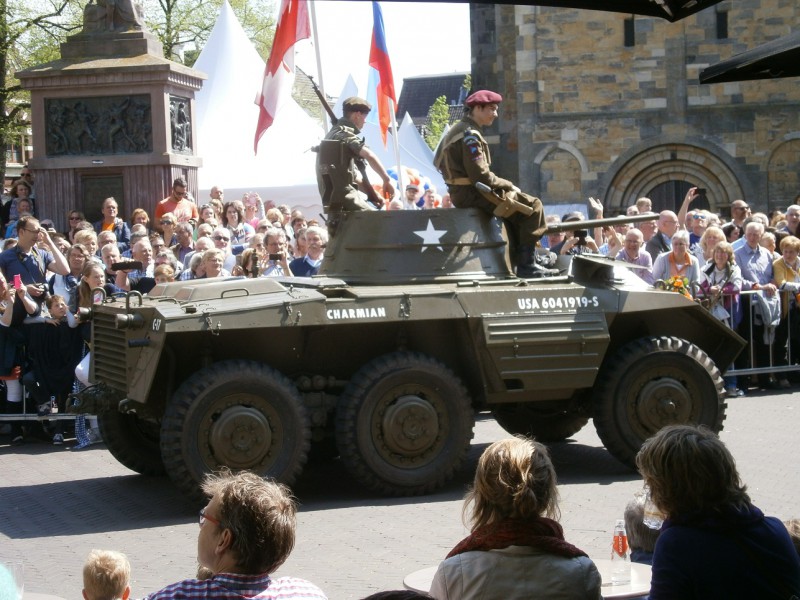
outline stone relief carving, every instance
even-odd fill
[[[142,5],[134,0],[95,0],[91,0],[84,9],[84,24],[82,33],[89,34],[108,32],[140,31],[146,29],[144,25],[144,14]]]
[[[190,99],[176,96],[170,96],[171,145],[173,151],[184,153],[192,153],[192,144],[190,108]]]
[[[146,153],[153,151],[150,95],[145,94],[128,96],[45,99],[45,122],[46,152],[47,156]]]

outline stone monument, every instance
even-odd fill
[[[37,213],[52,218],[61,231],[67,228],[66,215],[69,210],[82,210],[90,222],[101,218],[100,207],[105,197],[114,196],[120,205],[120,216],[127,220],[134,208],[143,207],[152,216],[156,203],[170,194],[173,178],[182,177],[188,181],[190,193],[197,193],[197,169],[202,165],[196,151],[193,110],[195,93],[202,87],[204,74],[164,58],[161,43],[144,25],[141,5],[134,0],[91,0],[84,10],[83,30],[61,45],[61,60],[32,67],[16,73],[23,87],[31,92],[34,157],[29,163],[36,176]]]

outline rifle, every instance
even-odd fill
[[[383,199],[380,198],[370,183],[366,170],[366,161],[361,156],[354,156],[353,160],[362,177],[358,188],[366,195],[369,202],[378,209],[382,209],[385,205]],[[308,77],[314,91],[331,120],[332,125],[336,125],[339,121],[326,99],[312,77]]]

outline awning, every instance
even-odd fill
[[[501,3],[587,9],[631,14],[664,18],[672,22],[677,21],[719,3],[722,0],[560,0],[529,1],[519,0],[511,2],[500,1]]]
[[[673,22],[677,21],[719,3],[722,0],[559,0],[500,0],[492,3],[500,4],[535,5],[568,8],[588,9],[606,12],[614,12],[663,18]],[[443,0],[447,1],[468,1],[466,0]],[[432,1],[443,1],[441,0],[428,0]]]
[[[761,45],[706,68],[700,74],[700,83],[714,83],[800,76],[800,31],[794,33]]]

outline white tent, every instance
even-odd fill
[[[398,137],[401,165],[418,171],[421,177],[427,178],[440,194],[446,193],[446,187],[441,174],[437,172],[433,165],[433,152],[428,146],[414,125],[410,116],[408,114],[398,129]],[[396,160],[392,138],[393,132],[389,131],[385,148],[378,124],[367,121],[361,134],[365,137],[368,146],[378,156],[385,168],[396,171]],[[353,77],[349,76],[334,108],[334,113],[341,116],[343,99],[353,96],[365,97],[359,91]],[[378,183],[380,178],[370,179],[374,183]]]
[[[265,200],[269,199],[301,209],[307,216],[316,218],[322,209],[315,174],[316,154],[310,150],[324,135],[321,125],[301,109],[294,100],[287,102],[277,114],[274,123],[261,138],[258,155],[254,157],[253,144],[259,109],[254,101],[262,82],[265,64],[248,38],[227,1],[224,1],[217,21],[194,67],[208,74],[208,79],[196,96],[195,109],[198,152],[204,162],[198,173],[200,202],[206,200],[211,186],[224,186],[226,199],[239,199],[244,192],[255,191]]]

